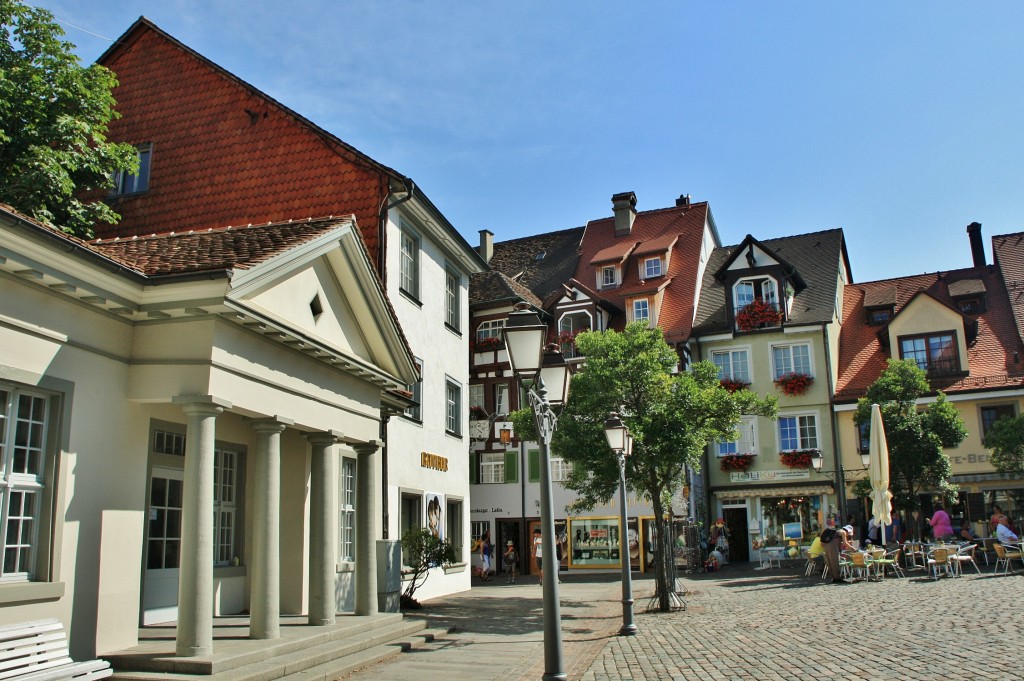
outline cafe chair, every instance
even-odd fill
[[[912,569],[920,567],[926,567],[926,558],[923,545],[919,542],[908,541],[904,545],[903,555],[907,569]]]
[[[850,562],[851,564],[850,571],[853,577],[856,578],[858,574],[862,574],[865,580],[870,579],[871,568],[866,555],[859,552],[855,552],[850,555]]]
[[[899,559],[900,559],[901,549],[897,547],[896,549],[884,553],[882,557],[874,561],[878,570],[880,570],[883,577],[886,570],[891,569],[900,579],[906,576],[900,564]]]
[[[958,575],[962,575],[962,568],[965,563],[969,564],[975,567],[977,574],[981,573],[980,568],[977,563],[975,557],[975,552],[977,548],[977,544],[969,543],[963,545],[950,557],[953,564]]]
[[[993,545],[997,556],[994,573],[998,573],[1002,564],[1002,574],[1007,575],[1011,569],[1010,565],[1012,560],[1020,560],[1024,561],[1024,554],[1016,547],[1009,547],[997,542]]]
[[[950,561],[951,550],[944,547],[939,547],[931,550],[928,555],[927,560],[927,566],[930,573],[936,581],[941,571],[948,575],[952,576]]]

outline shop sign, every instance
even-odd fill
[[[425,452],[421,452],[421,467],[432,469],[444,472],[448,472],[448,459],[444,457],[424,451]]]
[[[755,471],[748,471],[744,472],[734,471],[730,473],[730,482],[767,482],[784,481],[810,478],[810,473],[809,469],[785,469],[781,470]]]

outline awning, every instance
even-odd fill
[[[803,486],[789,485],[782,487],[773,487],[763,486],[752,488],[732,488],[715,490],[714,494],[720,499],[737,499],[751,497],[777,497],[802,496],[833,493],[833,486],[826,484],[813,484]]]

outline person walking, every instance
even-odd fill
[[[515,577],[516,567],[518,563],[519,557],[512,540],[508,540],[506,548],[503,554],[503,562],[506,579],[509,584],[515,583]]]
[[[539,583],[543,586],[543,568],[542,561],[543,557],[542,536],[540,528],[536,528],[534,531],[531,552],[531,556],[534,560],[539,573]]]
[[[493,549],[490,539],[489,532],[484,532],[480,542],[480,552],[482,563],[482,568],[481,575],[482,581],[490,581],[491,568],[491,560]]]
[[[947,512],[943,508],[941,504],[936,504],[933,516],[927,520],[932,530],[933,537],[937,540],[942,540],[952,537],[954,534],[950,518]]]

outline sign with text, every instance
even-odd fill
[[[448,459],[444,457],[424,451],[425,452],[421,452],[421,467],[432,469],[444,472],[448,472]]]
[[[753,471],[748,471],[744,472],[734,471],[730,473],[730,482],[767,482],[784,481],[804,479],[810,479],[810,469],[785,469],[783,470]]]

